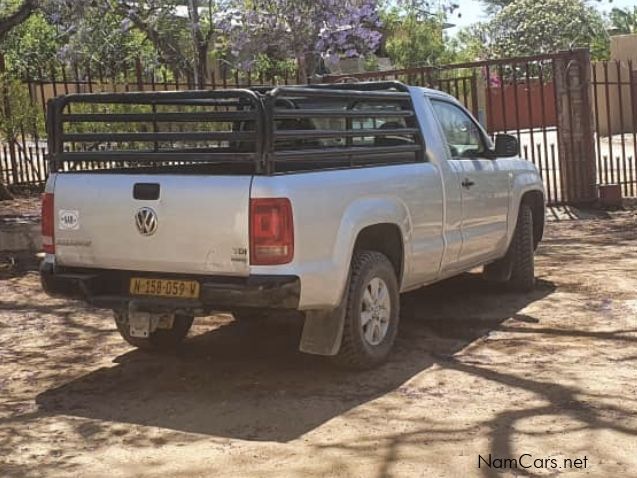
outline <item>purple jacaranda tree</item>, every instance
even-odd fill
[[[360,57],[376,50],[380,44],[382,37],[377,0],[256,0],[226,11],[218,17],[217,25],[226,36],[233,63],[239,68],[249,70],[257,57],[264,54],[276,59],[295,58],[299,71],[300,81],[306,82],[310,74],[315,71],[318,61],[322,58],[332,61],[341,57]]]

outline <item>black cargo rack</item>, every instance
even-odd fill
[[[47,111],[47,129],[49,156],[51,171],[57,171],[79,162],[86,168],[86,163],[97,163],[110,168],[135,164],[191,164],[199,162],[217,163],[229,161],[260,164],[262,156],[263,118],[260,95],[250,90],[198,91],[173,91],[71,94],[58,97],[49,101]],[[102,131],[97,125],[130,125],[135,122],[142,131]],[[94,112],[107,106],[124,105],[142,110],[138,112]],[[187,123],[203,127],[203,131],[184,131],[182,126]],[[147,147],[123,148],[112,148],[113,143],[119,145],[126,144],[143,145]],[[227,128],[228,124],[243,125],[243,129]],[[226,124],[226,129],[214,130],[220,124]],[[72,110],[90,108],[90,112]],[[75,127],[79,131],[68,132]],[[88,125],[92,131],[85,132]]]
[[[175,166],[210,164],[246,164],[257,174],[272,174],[296,171],[424,161],[424,143],[408,89],[401,82],[371,82],[367,83],[313,85],[207,91],[99,93],[66,95],[51,100],[48,106],[47,122],[51,171],[83,169],[115,169],[134,166]],[[126,112],[117,111],[117,105],[126,105]],[[107,105],[116,111],[102,112]],[[190,122],[192,129],[183,130]],[[111,128],[105,132],[102,126]]]
[[[350,167],[423,161],[424,142],[418,125],[409,91],[404,84],[394,81],[278,87],[267,93],[264,100],[266,141],[264,148],[267,172],[271,174],[290,168],[296,169],[315,169],[307,163],[320,162],[323,167]],[[341,120],[338,128],[320,128],[313,122],[329,120]],[[280,141],[297,141],[296,147],[279,148]],[[333,143],[331,148],[319,142],[326,139],[338,140],[341,144]],[[283,127],[285,120],[305,127],[291,128],[289,123]],[[375,120],[385,120],[379,128]],[[305,165],[295,168],[292,163]]]

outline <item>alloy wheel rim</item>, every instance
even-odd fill
[[[387,335],[391,314],[391,303],[389,290],[385,281],[378,277],[374,277],[369,281],[364,290],[360,307],[361,327],[365,341],[370,345],[375,346],[379,345]]]

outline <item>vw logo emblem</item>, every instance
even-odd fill
[[[138,230],[142,235],[147,236],[153,235],[157,231],[158,227],[158,221],[157,216],[154,210],[147,207],[143,207],[136,212],[135,219],[136,225]]]

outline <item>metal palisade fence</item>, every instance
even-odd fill
[[[596,143],[597,179],[599,184],[616,184],[620,186],[624,197],[637,195],[637,169],[636,165],[637,151],[637,66],[631,61],[605,61],[593,64],[592,74],[593,108],[595,121]]]
[[[46,134],[44,128],[48,100],[61,95],[75,93],[154,91],[181,91],[201,89],[223,89],[295,84],[300,81],[296,71],[283,71],[279,74],[253,74],[222,67],[213,69],[204,85],[196,85],[192,78],[160,66],[146,66],[138,59],[131,65],[121,65],[107,69],[89,64],[66,64],[52,63],[23,78],[0,81],[0,112],[5,117],[22,117],[21,125],[9,135],[0,130],[0,177],[4,183],[16,188],[42,188],[48,174]],[[5,62],[0,52],[0,78],[4,78]],[[77,164],[78,169],[92,169],[92,164]],[[70,144],[70,151],[87,145]],[[30,119],[24,121],[25,112]]]
[[[323,82],[379,80],[400,80],[407,84],[439,89],[456,97],[479,119],[491,136],[500,133],[514,134],[519,140],[522,155],[535,164],[543,177],[549,204],[594,202],[599,185],[619,184],[624,196],[635,196],[637,192],[637,72],[631,62],[592,62],[588,50],[579,49],[549,54],[456,64],[328,76],[324,77]],[[131,68],[107,72],[76,65],[51,67],[49,73],[39,72],[37,76],[20,80],[30,103],[43,119],[48,99],[66,93],[187,90],[196,88],[191,79],[181,77],[163,68],[146,68],[137,60]],[[40,186],[47,176],[45,133],[35,126],[29,131],[19,131],[14,140],[0,145],[0,174],[6,184]],[[296,73],[268,76],[218,70],[211,74],[205,89],[214,89],[293,84],[299,83]],[[89,163],[79,168],[91,169]]]
[[[508,133],[519,138],[522,156],[535,164],[543,177],[549,204],[581,203],[592,202],[597,198],[597,188],[602,185],[620,185],[624,197],[637,195],[637,67],[630,61],[592,62],[588,50],[580,49],[552,54],[482,61],[436,67],[425,67],[330,77],[330,81],[394,79],[447,92],[461,101],[484,125],[489,134]]]

